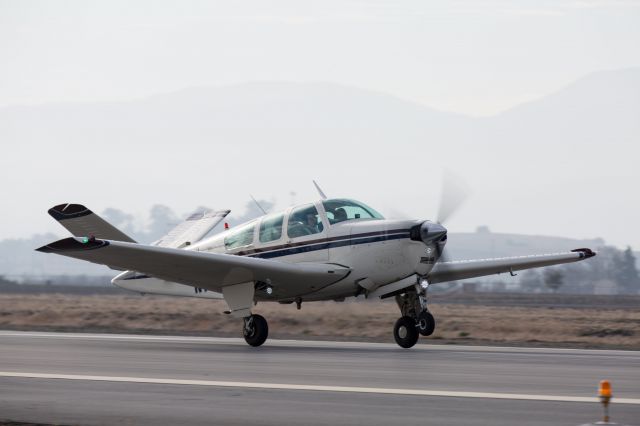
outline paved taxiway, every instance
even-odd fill
[[[261,348],[249,348],[242,339],[49,333],[0,332],[0,420],[79,424],[361,424],[428,424],[451,425],[474,424],[558,424],[575,425],[599,419],[600,408],[594,397],[598,381],[605,378],[613,382],[615,402],[612,411],[614,421],[640,425],[640,352],[624,351],[478,347],[419,345],[408,351],[391,344],[380,344],[270,340]]]

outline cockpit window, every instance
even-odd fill
[[[260,225],[259,234],[259,242],[264,243],[279,240],[282,234],[282,229],[284,218],[284,214],[281,213],[263,218]]]
[[[249,245],[253,243],[254,231],[255,225],[255,221],[231,230],[227,236],[226,236],[224,241],[226,249],[231,249],[235,248]]]
[[[349,220],[362,219],[384,219],[380,213],[362,203],[353,200],[345,199],[329,199],[322,202],[326,212],[330,224],[333,224]]]
[[[317,211],[316,207],[312,204],[309,204],[298,207],[291,211],[289,216],[287,233],[290,238],[292,238],[321,233],[324,227]]]

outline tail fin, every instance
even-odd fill
[[[84,206],[79,204],[61,204],[49,209],[48,212],[51,216],[76,237],[91,236],[101,239],[111,240],[135,243],[136,241],[100,217]]]
[[[166,235],[159,240],[152,244],[163,247],[179,248],[183,248],[200,240],[229,214],[231,210],[222,210],[218,211],[206,210],[193,213],[186,220],[179,224]]]

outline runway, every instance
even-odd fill
[[[240,339],[163,336],[13,332],[0,332],[0,420],[64,424],[279,424],[365,424],[369,425],[412,424],[463,425],[471,424],[526,425],[558,424],[575,425],[599,420],[601,409],[595,397],[598,381],[606,378],[613,383],[614,399],[611,418],[619,423],[640,424],[640,352],[626,351],[419,345],[408,351],[389,344],[269,340],[262,348],[251,348]]]

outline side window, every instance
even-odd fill
[[[287,234],[291,238],[293,238],[320,233],[324,227],[318,213],[316,207],[312,204],[302,206],[298,207],[291,211],[288,222]]]
[[[323,205],[327,214],[327,217],[330,224],[334,224],[349,220],[362,219],[382,219],[383,217],[379,213],[367,206],[352,200],[341,199],[323,200]]]
[[[284,218],[284,214],[280,214],[273,216],[268,216],[263,219],[260,225],[259,232],[259,242],[264,243],[279,240],[282,234],[282,229]]]
[[[224,241],[226,249],[231,249],[235,248],[249,245],[253,243],[254,230],[255,226],[255,222],[253,222],[232,230],[231,230],[229,234]]]

